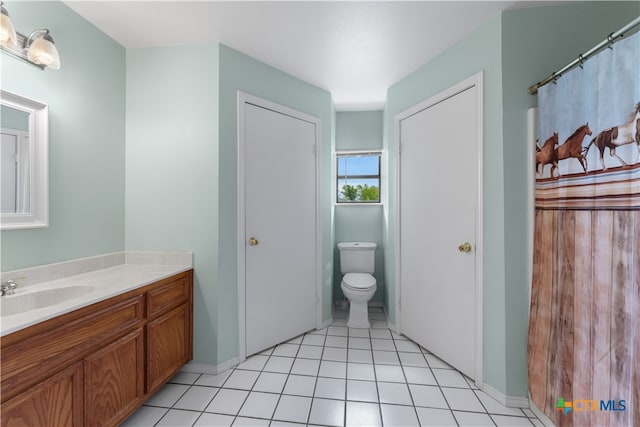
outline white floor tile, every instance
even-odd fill
[[[327,336],[344,336],[344,337],[348,336],[348,328],[344,326],[339,326],[331,325],[333,326],[329,326],[327,334],[329,335]]]
[[[369,338],[369,329],[368,329],[349,328],[349,337],[360,338]]]
[[[128,418],[121,425],[121,427],[143,427],[152,426],[156,424],[165,414],[169,410],[165,408],[146,406],[141,406]]]
[[[191,385],[200,377],[201,373],[183,372],[179,372],[168,381],[171,383]]]
[[[373,354],[371,350],[348,349],[348,361],[358,363],[373,363]]]
[[[320,365],[320,370],[318,376],[324,377],[341,378],[346,378],[346,363],[344,362],[322,361]]]
[[[531,409],[526,408],[522,408],[523,413],[524,411],[525,416],[532,418],[536,418],[536,416]]]
[[[397,351],[396,350],[393,340],[387,339],[378,339],[372,338],[371,341],[373,350],[393,351]]]
[[[271,356],[269,360],[265,366],[264,371],[272,372],[285,373],[289,373],[295,359],[285,357]]]
[[[314,394],[314,397],[321,398],[335,399],[339,399],[344,400],[346,392],[346,380],[342,379],[332,378],[326,378],[318,377]]]
[[[397,383],[392,383],[378,382],[378,389],[380,401],[382,403],[386,403],[404,405],[413,405],[407,384]]]
[[[447,409],[441,409],[427,408],[417,407],[416,410],[418,414],[419,419],[421,426],[426,427],[434,427],[457,426],[456,422],[451,411]]]
[[[323,347],[317,346],[301,345],[298,354],[298,358],[321,359],[323,351]]]
[[[238,427],[256,427],[269,426],[271,420],[268,419],[263,419],[244,417],[239,416],[235,420],[231,426]]]
[[[323,346],[326,338],[324,335],[307,334],[303,339],[302,344],[305,345],[310,345]]]
[[[537,418],[529,418],[529,421],[536,427],[546,427],[542,421],[541,421]]]
[[[330,347],[347,348],[347,337],[345,336],[336,336],[328,335],[325,342],[325,346]]]
[[[154,425],[160,427],[190,426],[192,426],[200,416],[199,412],[190,411],[174,409],[172,409],[167,412],[159,422]]]
[[[442,391],[451,409],[456,410],[478,412],[486,412],[478,399],[472,390],[468,389],[446,388],[441,388]]]
[[[364,380],[375,381],[375,376],[374,365],[371,363],[353,363],[349,362],[347,365],[347,378],[355,380]]]
[[[334,319],[332,323],[332,326],[337,326],[346,327],[347,323],[347,321],[346,317],[344,318],[336,318],[334,315]]]
[[[297,423],[281,421],[272,421],[270,425],[270,427],[303,427],[307,424],[300,423]]]
[[[302,343],[302,340],[304,336],[304,334],[287,341],[288,344],[298,344],[298,345]]]
[[[373,339],[386,339],[391,340],[392,338],[391,332],[387,329],[377,329],[373,330],[374,329],[370,330],[370,337]]]
[[[348,348],[370,350],[371,348],[371,342],[369,338],[365,338],[355,337],[350,336],[348,342]]]
[[[234,416],[218,414],[207,413],[203,413],[194,425],[194,427],[227,427],[231,426],[234,420]]]
[[[226,380],[232,372],[232,370],[228,370],[224,372],[216,375],[210,375],[204,374],[193,384],[197,385],[217,387],[221,387]]]
[[[376,312],[369,312],[369,316],[368,316],[370,320],[386,320],[384,313]]]
[[[383,424],[386,426],[404,426],[402,427],[416,426],[420,426],[416,413],[415,408],[411,406],[405,406],[381,404],[381,409]]]
[[[326,335],[328,331],[328,327],[323,328],[318,330],[313,330],[307,333],[310,333],[308,334],[321,335]]]
[[[255,383],[260,373],[256,371],[234,370],[234,372],[232,373],[224,384],[224,388],[228,388],[250,390]]]
[[[378,395],[376,382],[371,381],[347,380],[347,400],[352,401],[378,402]]]
[[[432,369],[433,374],[441,387],[449,387],[470,388],[468,384],[461,373],[455,370],[447,369]]]
[[[269,357],[267,356],[257,354],[247,359],[242,363],[237,366],[237,369],[250,370],[261,371],[264,367]]]
[[[253,392],[254,391],[277,393],[281,393],[283,389],[287,379],[287,375],[282,373],[262,372],[258,378],[253,388]]]
[[[381,420],[380,409],[379,405],[376,403],[352,402],[346,402],[346,426],[364,426],[373,427],[382,426]]]
[[[277,345],[273,352],[271,356],[276,356],[295,357],[298,351],[299,347],[299,345],[295,344],[283,344]]]
[[[391,331],[392,336],[394,340],[408,340],[408,338],[403,335],[399,334],[398,334],[395,332]]]
[[[180,384],[167,384],[161,388],[145,402],[145,405],[152,406],[166,407],[167,408],[172,407],[187,390],[188,390],[189,386]]]
[[[447,409],[449,408],[439,387],[433,386],[410,384],[409,386],[413,401],[415,406]]]
[[[387,322],[384,320],[371,319],[370,322],[371,328],[382,329],[386,329],[388,326]]]
[[[344,422],[345,400],[336,400],[320,399],[314,398],[313,401],[309,421],[311,423],[328,426],[343,426]]]
[[[384,365],[375,365],[376,377],[377,381],[388,382],[395,382],[406,383],[405,377],[402,369],[400,366]]]
[[[396,352],[382,351],[374,350],[373,353],[374,363],[379,364],[383,364],[400,365],[400,361],[398,357]]]
[[[315,386],[316,382],[316,377],[306,376],[293,375],[289,375],[283,393],[285,394],[305,396],[313,396]]]
[[[204,410],[215,396],[219,389],[213,387],[193,386],[175,403],[174,408],[181,409],[199,411],[204,411]]]
[[[480,400],[488,413],[492,414],[522,417],[525,415],[519,408],[514,408],[506,407],[483,391],[478,390],[476,393],[477,396]]]
[[[431,368],[451,369],[455,369],[454,368],[436,356],[432,354],[426,354],[425,356]]]
[[[409,383],[428,385],[438,385],[433,375],[431,370],[427,368],[417,367],[412,367],[404,366],[403,369],[408,382]]]
[[[291,370],[291,374],[304,375],[311,375],[315,376],[318,374],[318,370],[320,365],[320,361],[312,359],[303,359],[297,358],[295,361]]]
[[[250,392],[238,415],[240,416],[260,418],[271,419],[273,415],[280,396],[276,394],[257,392]]]
[[[458,411],[453,411],[454,415],[460,427],[474,426],[483,427],[495,426],[494,422],[491,419],[488,414],[484,413],[464,412]]]
[[[421,351],[418,345],[411,341],[398,340],[395,344],[398,352],[406,352],[421,353]]]
[[[273,419],[285,421],[290,421],[302,423],[306,423],[311,405],[311,398],[305,397],[282,395],[278,404]]]
[[[424,356],[421,352],[419,353],[413,353],[399,352],[398,355],[403,366],[426,367],[428,367],[428,364]]]
[[[500,415],[491,415],[491,416],[498,427],[532,427],[533,423],[525,417],[521,417]]]
[[[275,348],[276,347],[272,347],[267,349],[259,353],[261,355],[263,355],[270,356]]]
[[[232,415],[236,415],[240,409],[249,392],[243,390],[221,389],[216,395],[205,411],[209,412]]]
[[[347,349],[343,348],[325,347],[322,357],[323,360],[339,361],[343,362],[347,362]]]

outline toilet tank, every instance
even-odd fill
[[[343,242],[338,244],[338,248],[340,252],[340,264],[342,274],[351,273],[366,273],[373,274],[375,266],[375,252],[377,245],[376,243],[368,242]]]

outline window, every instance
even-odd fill
[[[380,203],[380,152],[344,152],[342,153],[337,153],[337,203]]]

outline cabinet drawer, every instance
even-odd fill
[[[190,290],[188,276],[185,274],[170,282],[155,289],[153,289],[147,292],[147,318],[150,319],[158,315],[182,304],[189,299],[189,292]]]
[[[55,371],[68,364],[80,359],[84,356],[125,331],[143,322],[144,318],[143,305],[143,295],[137,295],[113,305],[81,318],[77,318],[43,333],[3,348],[1,357],[2,365],[2,379],[1,392],[3,401],[47,377],[51,372]]]

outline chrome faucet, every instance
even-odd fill
[[[11,279],[4,282],[3,281],[0,285],[0,296],[11,295],[13,295],[18,285],[14,280],[15,279]]]

